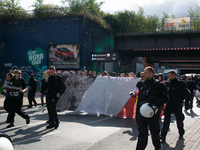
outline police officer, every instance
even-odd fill
[[[31,73],[30,78],[28,82],[27,87],[29,86],[30,87],[28,93],[28,98],[29,104],[28,108],[32,108],[32,101],[34,104],[36,108],[37,104],[37,103],[35,99],[35,96],[37,88],[37,82],[34,78],[34,74],[32,74]]]
[[[52,66],[49,68],[51,76],[50,75],[48,79],[46,79],[47,84],[45,86],[41,91],[43,94],[47,87],[48,89],[47,105],[47,109],[48,111],[50,124],[47,126],[45,127],[48,129],[53,128],[57,129],[59,125],[59,121],[57,115],[56,106],[59,98],[64,92],[66,88],[66,87],[61,76],[59,76],[56,72],[56,70],[54,66]]]
[[[176,118],[178,130],[179,130],[179,139],[183,139],[183,136],[185,132],[183,126],[184,115],[182,112],[182,104],[184,99],[189,100],[189,95],[190,93],[185,82],[186,81],[178,80],[176,77],[176,72],[173,70],[172,70],[168,72],[168,77],[170,82],[168,82],[166,83],[168,90],[169,100],[166,105],[164,115],[164,121],[162,130],[161,134],[161,138],[162,142],[165,142],[167,133],[169,128],[171,116],[174,112]]]
[[[185,80],[187,84],[188,88],[190,92],[190,97],[189,102],[186,98],[185,103],[185,111],[189,110],[188,109],[192,110],[193,106],[193,100],[196,87],[196,85],[194,81],[192,80],[192,76],[188,76],[190,77],[186,77]]]
[[[139,90],[137,107],[136,112],[136,119],[138,126],[138,130],[139,132],[137,145],[136,149],[139,150],[143,150],[146,148],[148,140],[148,126],[149,128],[151,133],[153,144],[156,150],[157,150],[161,147],[159,134],[160,132],[159,115],[160,117],[160,106],[164,104],[168,100],[167,93],[167,89],[164,83],[160,82],[157,80],[153,79],[154,71],[155,70],[151,67],[146,67],[144,71],[144,74],[145,80],[142,86]],[[150,118],[143,117],[140,111],[141,106],[146,102],[155,103],[158,107],[159,109],[157,113],[152,117]]]

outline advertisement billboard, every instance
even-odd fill
[[[80,44],[49,44],[49,50],[48,48],[49,54],[49,58],[48,63],[49,67],[52,66],[53,66],[59,69],[79,69],[80,67]]]
[[[189,30],[190,28],[190,17],[185,17],[183,18],[179,18],[175,19],[169,18],[165,18],[165,30]]]

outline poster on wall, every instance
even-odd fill
[[[55,66],[56,68],[63,69],[79,69],[80,67],[80,54],[79,49],[80,51],[80,44],[50,44],[49,47],[48,52],[49,50],[49,59],[48,63],[49,67],[51,66]]]

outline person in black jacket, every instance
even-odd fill
[[[164,121],[162,130],[161,134],[161,138],[162,142],[165,142],[167,133],[169,128],[171,117],[171,116],[174,112],[175,118],[176,116],[177,125],[179,132],[179,139],[183,139],[183,136],[185,132],[183,126],[184,126],[183,122],[184,118],[184,114],[182,112],[182,104],[184,99],[189,100],[190,93],[185,82],[186,81],[178,80],[176,77],[176,72],[173,70],[172,70],[168,72],[168,77],[170,81],[171,82],[166,82],[166,83],[168,90],[169,100],[166,105],[164,113]]]
[[[23,102],[23,98],[24,92],[25,92],[27,88],[26,87],[25,81],[22,77],[21,79],[21,71],[19,70],[17,70],[17,72],[14,78],[13,78],[8,82],[6,86],[5,86],[7,91],[6,98],[9,98],[9,122],[10,124],[6,127],[9,128],[10,128],[14,126],[14,121],[15,113],[16,113],[26,120],[26,124],[29,124],[30,122],[30,116],[26,114],[26,113],[21,110]]]
[[[48,129],[53,128],[57,129],[59,125],[59,121],[57,116],[56,105],[60,96],[63,94],[66,88],[66,87],[63,81],[62,77],[57,74],[56,71],[55,67],[52,66],[49,68],[51,76],[47,79],[46,80],[47,84],[46,85],[42,90],[41,93],[43,93],[44,92],[46,88],[48,88],[47,105],[47,109],[49,114],[49,118],[50,124],[47,126],[45,127]]]
[[[152,139],[153,144],[155,148],[155,150],[159,150],[160,146],[161,148],[159,133],[160,135],[160,125],[159,121],[160,115],[161,106],[163,106],[165,102],[166,103],[168,99],[167,94],[167,89],[164,83],[161,82],[154,79],[153,80],[154,70],[152,67],[146,67],[144,71],[144,75],[145,81],[140,85],[139,90],[137,106],[136,111],[136,121],[138,126],[138,130],[139,132],[136,150],[143,150],[146,148],[148,140],[148,126],[149,128],[151,133]],[[141,106],[145,103],[153,103],[157,105],[158,107],[158,111],[155,115],[150,118],[143,117],[141,113],[140,114],[140,110]]]
[[[31,73],[30,78],[28,82],[27,87],[29,89],[28,94],[28,98],[29,104],[28,108],[32,108],[32,102],[33,102],[36,108],[37,104],[37,103],[35,99],[35,96],[37,88],[37,82],[34,78],[34,74],[32,74]]]
[[[189,110],[188,109],[192,110],[193,106],[193,100],[196,87],[196,85],[194,81],[192,80],[192,76],[188,76],[190,77],[185,77],[185,80],[187,84],[188,88],[190,92],[190,99],[188,100],[187,98],[185,101],[185,111]]]

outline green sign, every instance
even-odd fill
[[[37,69],[38,69],[43,60],[45,55],[43,50],[39,47],[34,50],[30,49],[29,49],[27,53],[27,58],[31,65],[32,65]]]

